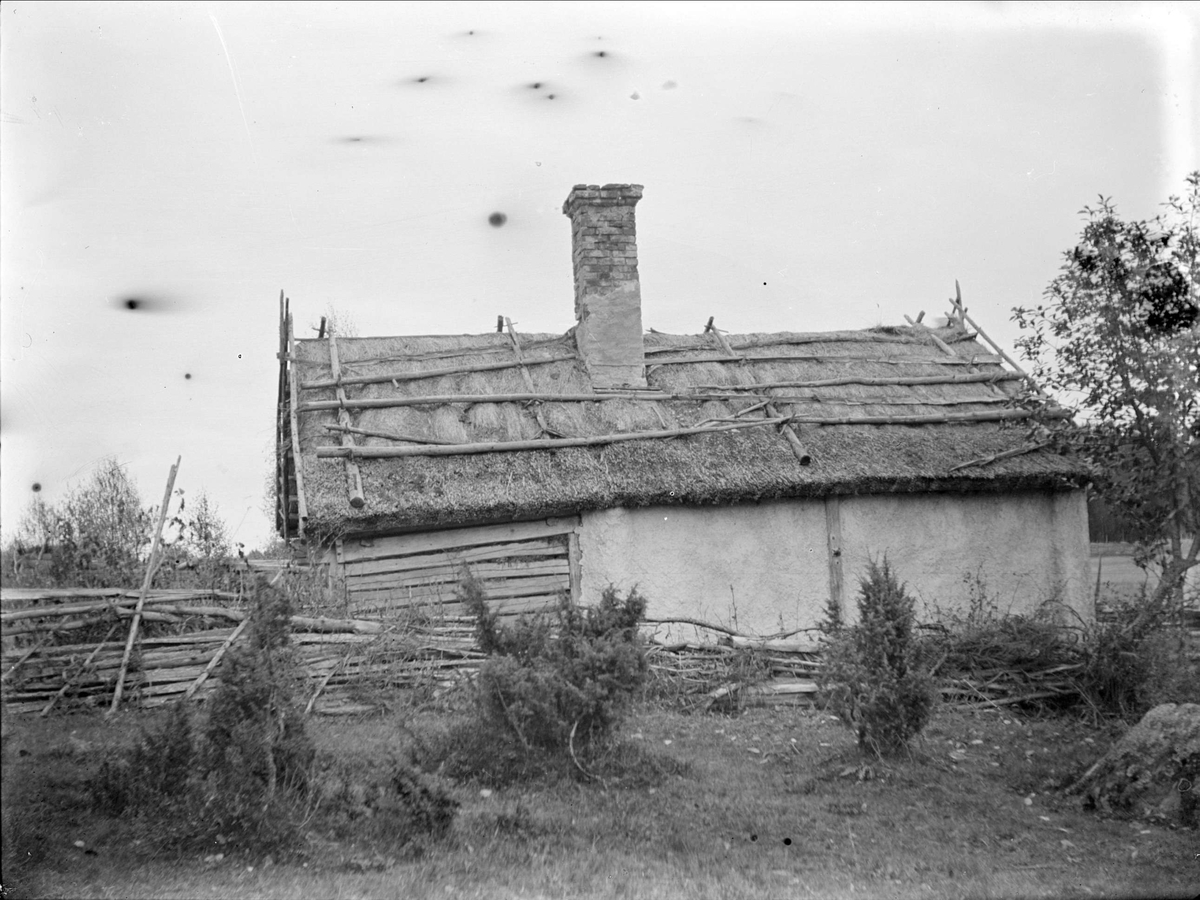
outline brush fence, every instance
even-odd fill
[[[139,592],[114,589],[6,590],[0,593],[3,650],[0,663],[6,712],[48,714],[57,709],[110,704]],[[476,649],[472,620],[443,615],[402,616],[392,620],[292,616],[292,640],[311,685],[306,710],[331,714],[365,712],[377,706],[359,701],[364,689],[428,685],[446,687],[456,682],[461,670],[474,668],[484,656]],[[231,648],[247,640],[248,606],[238,595],[162,590],[149,592],[143,608],[142,624],[126,678],[124,695],[129,705],[147,709],[179,699],[204,698],[219,684],[220,664]]]

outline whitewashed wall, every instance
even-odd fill
[[[759,634],[812,626],[820,619],[830,593],[829,517],[826,500],[797,500],[719,507],[653,507],[584,513],[579,531],[583,602],[593,602],[610,582],[624,591],[636,584],[649,601],[648,617],[689,616]],[[936,609],[965,609],[972,579],[1002,611],[1028,612],[1050,598],[1062,599],[1087,619],[1091,614],[1087,577],[1087,519],[1082,491],[1003,494],[883,495],[839,499],[844,602],[853,618],[859,579],[869,558],[887,556],[928,616]]]

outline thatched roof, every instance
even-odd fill
[[[1021,389],[1020,379],[960,327],[927,330],[904,327],[815,334],[778,333],[723,336],[646,334],[647,391],[595,393],[575,350],[574,335],[516,335],[522,366],[510,334],[336,339],[345,404],[332,386],[329,340],[296,340],[294,346],[301,480],[309,535],[434,527],[561,515],[592,509],[658,504],[712,504],[836,494],[1059,489],[1080,483],[1080,464],[1041,449],[1028,452],[1027,425],[1012,399]],[[347,458],[357,464],[365,502],[358,510],[348,503]],[[702,434],[622,440],[627,435],[699,428]],[[786,428],[798,437],[811,462],[803,466]],[[535,441],[534,448],[508,452],[503,444]],[[579,438],[601,439],[595,446],[563,446]]]

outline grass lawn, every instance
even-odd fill
[[[1026,719],[1007,713],[940,710],[907,759],[863,768],[848,732],[820,711],[798,708],[749,710],[735,717],[683,714],[650,704],[638,707],[623,730],[624,741],[663,763],[618,783],[590,784],[567,778],[493,789],[468,783],[453,788],[462,809],[447,838],[420,846],[396,846],[386,833],[338,839],[314,825],[302,856],[285,862],[212,851],[178,858],[149,858],[129,841],[126,823],[89,812],[82,783],[105,746],[129,742],[141,724],[155,725],[163,714],[127,713],[108,725],[96,714],[18,721],[6,751],[4,897],[200,898],[617,897],[945,897],[1195,896],[1200,889],[1200,833],[1095,817],[1054,792],[1098,757],[1116,734],[1067,718]],[[320,750],[368,769],[421,732],[445,723],[448,713],[315,721],[310,726]]]

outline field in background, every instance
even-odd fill
[[[1028,719],[1001,712],[940,711],[907,760],[863,768],[850,733],[821,712],[807,708],[753,709],[739,716],[687,715],[646,704],[634,712],[623,737],[649,755],[683,764],[683,772],[602,785],[565,781],[493,789],[468,783],[453,788],[461,811],[447,839],[419,849],[397,847],[382,836],[347,840],[312,831],[302,859],[281,861],[225,853],[221,846],[190,857],[146,859],[127,839],[121,822],[88,813],[81,784],[104,750],[161,721],[162,712],[123,713],[109,726],[96,714],[20,721],[5,770],[5,801],[22,810],[12,834],[21,857],[5,864],[5,897],[208,898],[238,896],[264,898],[578,897],[582,898],[965,897],[1193,896],[1200,877],[1195,832],[1098,818],[1055,792],[1100,756],[1116,732],[1089,728],[1074,719]],[[311,721],[318,747],[366,769],[403,750],[415,732],[447,723],[454,713],[442,712]]]
[[[1143,586],[1151,592],[1159,581],[1154,568],[1147,570],[1140,569],[1133,562],[1133,546],[1126,543],[1091,543],[1089,557],[1089,583],[1094,589],[1099,572],[1102,596],[1107,592],[1115,596],[1128,597],[1137,596]],[[1200,573],[1193,569],[1187,581],[1189,592],[1200,588]]]

